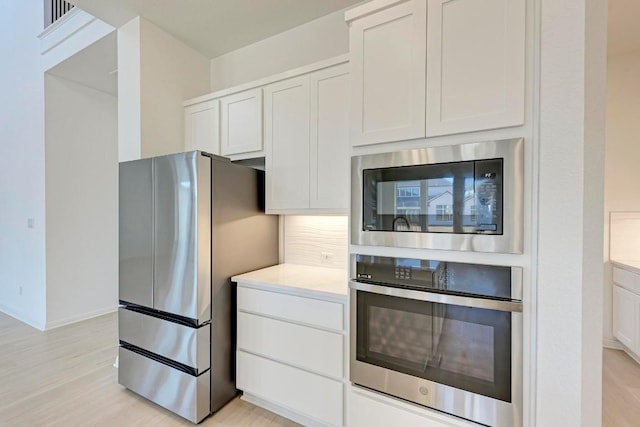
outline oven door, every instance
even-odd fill
[[[522,304],[518,302],[496,300],[411,290],[356,282],[350,282],[351,294],[351,365],[350,376],[353,383],[490,426],[522,426]]]

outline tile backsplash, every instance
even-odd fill
[[[640,212],[611,212],[610,217],[610,259],[615,260],[640,260]]]
[[[283,217],[284,255],[284,262],[297,264],[346,269],[348,256],[348,216],[304,216],[288,215]]]

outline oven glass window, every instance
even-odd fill
[[[356,358],[361,361],[508,402],[511,402],[511,313],[500,311],[426,302],[357,291],[357,339]]]
[[[363,174],[363,231],[425,232],[438,233],[469,233],[502,234],[502,159],[484,160],[375,169],[364,169]]]

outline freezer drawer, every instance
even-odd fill
[[[209,324],[196,328],[183,325],[160,318],[145,314],[122,307],[119,307],[119,340],[175,361],[194,369],[195,374],[199,374],[210,368],[210,338],[211,330]]]
[[[118,383],[163,407],[187,419],[192,422],[197,423],[210,414],[210,370],[196,377],[175,369],[127,349],[119,347],[119,360]]]

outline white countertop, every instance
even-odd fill
[[[313,296],[323,298],[339,299],[345,301],[348,293],[348,275],[347,270],[285,263],[231,277],[231,281],[258,288],[282,291],[303,296]]]
[[[624,269],[633,273],[640,274],[640,260],[617,260],[619,259],[613,260],[612,258],[611,262],[616,266],[620,268]]]

